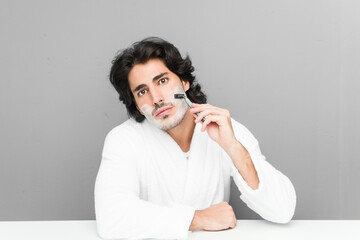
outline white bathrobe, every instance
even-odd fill
[[[147,238],[182,239],[187,238],[189,229],[195,210],[204,209],[223,201],[229,201],[230,191],[230,181],[232,176],[241,194],[240,198],[254,211],[267,220],[279,223],[285,223],[290,221],[294,213],[296,202],[296,197],[294,187],[288,178],[269,164],[261,153],[258,142],[246,127],[232,119],[232,123],[236,138],[248,151],[254,164],[260,181],[258,189],[254,190],[249,187],[240,174],[225,151],[204,132],[201,132],[201,124],[197,124],[194,130],[190,148],[190,154],[187,160],[179,145],[165,132],[155,127],[146,120],[140,123],[130,119],[109,132],[105,140],[101,163],[95,185],[95,207],[98,232],[101,237],[106,239],[127,238]]]

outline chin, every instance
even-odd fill
[[[182,123],[183,122],[183,118],[179,118],[180,117],[175,114],[176,115],[166,115],[158,119],[150,118],[148,118],[149,122],[158,128],[165,131],[168,131],[176,127]]]
[[[184,101],[180,101],[180,105],[175,104],[175,108],[170,113],[159,118],[154,117],[150,115],[146,116],[145,114],[145,116],[149,121],[152,124],[158,128],[165,131],[168,131],[178,126],[183,122],[186,115],[186,112],[188,107]]]

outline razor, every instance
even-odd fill
[[[189,100],[185,94],[174,94],[174,98],[177,99],[184,99],[185,103],[191,108],[193,108],[192,106],[192,102]],[[205,117],[200,120],[203,122],[206,120],[206,117]],[[199,112],[196,112],[198,113],[194,113],[198,116],[199,116]]]

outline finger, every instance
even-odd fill
[[[206,103],[202,104],[196,103],[192,103],[192,107],[195,107],[193,108],[198,107],[213,107],[213,105]]]
[[[190,112],[193,113],[199,113],[207,111],[213,111],[213,113],[219,114],[226,115],[226,111],[225,111],[222,109],[221,109],[214,107],[200,107],[198,108],[199,107],[190,109]]]
[[[208,104],[204,103],[206,104],[192,103],[193,108],[194,107],[196,106],[196,107],[200,106],[211,105],[209,104]]]
[[[205,118],[207,119],[203,122],[201,131],[205,131],[208,125],[212,122],[217,123],[219,120],[219,116],[209,115]]]
[[[194,122],[197,123],[201,121],[203,122],[202,119],[204,119],[205,122],[206,117],[202,118],[200,121],[197,121],[198,117],[199,116],[194,113],[192,113],[193,117],[195,118]]]
[[[203,121],[201,131],[204,132],[205,131],[208,124],[211,123],[212,120],[210,119],[214,116],[211,115],[208,115],[204,122]]]
[[[201,105],[197,106],[192,106],[194,107],[189,110],[192,112],[200,112],[210,108],[214,108],[213,106],[209,105]]]
[[[196,118],[196,122],[200,122],[205,116],[206,119],[206,116],[211,115],[218,115],[223,113],[213,109],[207,109],[209,110],[205,110],[199,113]]]
[[[229,115],[229,111],[226,109],[219,108],[208,104],[204,104],[206,105],[192,106],[194,107],[189,110],[193,113],[200,112],[202,112],[208,109],[213,109],[213,110],[218,112],[219,114],[221,113],[225,115]]]

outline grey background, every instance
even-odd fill
[[[0,220],[77,220],[95,218],[93,196],[95,178],[99,167],[104,139],[108,131],[128,118],[126,112],[107,78],[111,62],[117,51],[147,36],[159,36],[175,44],[183,54],[189,53],[196,69],[196,75],[213,105],[229,109],[233,117],[248,127],[260,142],[260,146],[268,161],[292,180],[297,192],[297,207],[294,219],[360,219],[359,159],[360,85],[360,1],[318,0],[292,1],[286,0],[178,1],[173,0],[145,1],[38,1],[0,0],[0,6],[0,122]],[[231,202],[239,219],[259,218],[238,199],[238,191],[233,189]]]

